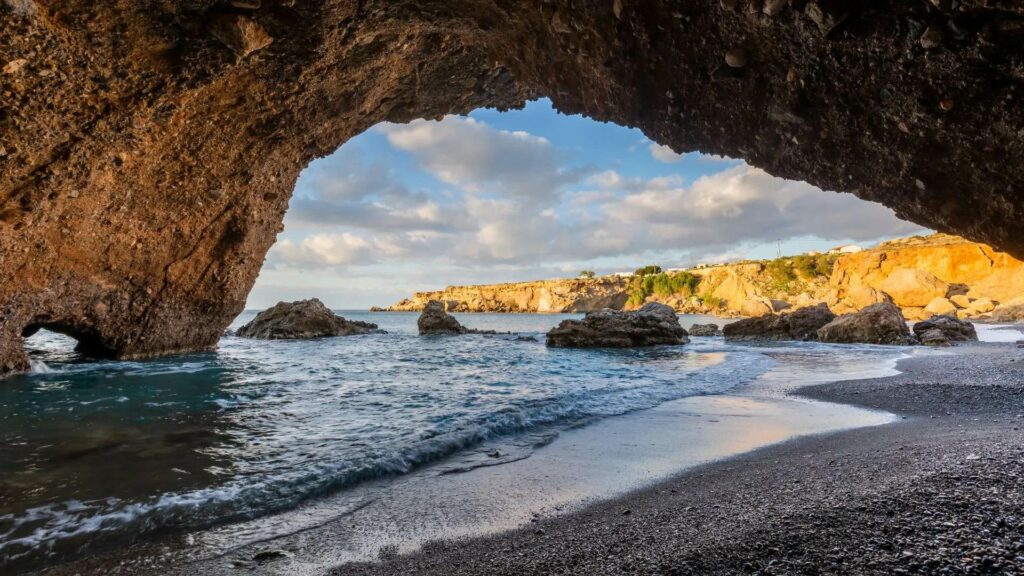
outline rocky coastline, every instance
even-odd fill
[[[722,317],[754,317],[823,304],[839,316],[879,303],[892,302],[908,320],[919,321],[943,314],[980,321],[1009,322],[1024,319],[1024,262],[985,245],[942,234],[889,241],[860,252],[836,255],[826,270],[802,268],[800,257],[699,267],[667,274],[689,273],[697,283],[692,293],[665,294],[640,292],[642,299],[637,300],[638,282],[636,276],[624,275],[471,286],[452,286],[438,291],[422,292],[379,311],[421,311],[429,300],[438,300],[451,312],[585,313],[603,309],[634,310],[649,302],[664,303],[680,313],[716,315]]]

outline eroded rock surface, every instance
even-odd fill
[[[708,337],[721,336],[724,334],[717,324],[710,323],[708,324],[693,324],[688,331],[688,334],[694,336]]]
[[[303,339],[364,334],[378,330],[377,324],[347,320],[331,311],[317,298],[293,302],[280,302],[273,307],[261,312],[251,321],[239,328],[235,334],[240,337],[264,339]]]
[[[818,305],[801,308],[789,313],[777,315],[771,314],[740,320],[727,325],[723,329],[723,333],[726,339],[733,340],[788,340],[811,341],[818,339],[818,329],[837,318],[824,303]]]
[[[21,336],[32,325],[63,330],[116,357],[131,358],[210,348],[239,312],[280,227],[299,170],[380,121],[404,122],[485,107],[516,108],[532,97],[548,96],[559,110],[640,129],[653,140],[679,151],[695,150],[741,158],[770,172],[887,204],[902,217],[1024,256],[1022,173],[1024,165],[1024,73],[1024,5],[1010,1],[776,2],[758,11],[759,3],[699,1],[429,0],[302,2],[268,0],[250,5],[215,0],[111,2],[88,0],[8,0],[0,3],[0,358],[0,372],[27,367]]]
[[[834,343],[854,343],[896,345],[911,345],[916,343],[899,308],[891,303],[879,303],[867,307],[857,312],[840,316],[818,330],[818,338],[821,342]]]
[[[928,320],[916,323],[913,327],[913,333],[922,344],[934,346],[948,346],[952,342],[978,341],[976,330],[973,324],[950,315],[935,315]]]
[[[587,313],[583,320],[565,320],[547,333],[547,345],[553,347],[576,348],[622,348],[658,345],[681,345],[689,342],[687,331],[679,323],[678,316],[672,308],[663,304],[651,302],[645,305],[638,310],[629,312],[606,310]]]
[[[419,335],[451,335],[464,334],[469,331],[452,316],[448,314],[443,303],[437,300],[431,300],[426,305],[417,322]]]

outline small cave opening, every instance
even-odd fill
[[[114,351],[104,344],[98,333],[93,329],[60,322],[41,322],[28,325],[22,331],[25,350],[34,366],[39,362],[47,363],[54,362],[68,362],[86,359],[111,358],[115,356]]]

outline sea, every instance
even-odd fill
[[[487,463],[509,457],[508,453],[479,454],[479,446],[505,438],[531,438],[511,457],[521,458],[556,438],[559,432],[686,398],[729,394],[754,382],[809,383],[854,377],[878,366],[892,366],[906,351],[895,347],[778,343],[767,346],[729,344],[719,337],[692,337],[690,345],[621,350],[550,349],[544,345],[544,334],[560,321],[580,315],[522,314],[455,314],[467,327],[502,332],[494,335],[418,336],[415,313],[373,313],[339,310],[345,318],[377,323],[386,333],[299,341],[263,341],[225,335],[216,351],[139,361],[106,361],[79,357],[70,338],[43,331],[26,340],[33,371],[0,380],[0,572],[43,565],[165,534],[259,519],[381,479],[402,477],[432,463],[471,454]],[[681,315],[682,325],[729,320]],[[238,327],[256,314],[247,310],[232,325]]]

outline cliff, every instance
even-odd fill
[[[767,261],[748,261],[643,277],[600,277],[470,286],[452,286],[440,291],[421,292],[388,308],[393,311],[418,311],[430,300],[441,300],[449,310],[467,312],[584,312],[603,308],[634,309],[653,301],[668,304],[679,312],[713,314],[723,316],[753,316],[825,302],[836,313],[847,313],[881,301],[892,301],[902,308],[908,319],[922,319],[941,312],[970,318],[1003,317],[1024,298],[1024,263],[991,247],[948,235],[938,234],[891,241],[858,253],[829,256],[796,256]],[[660,282],[670,277],[691,281]],[[668,293],[664,286],[676,289]]]
[[[447,310],[462,312],[539,312],[544,313],[583,312],[605,308],[621,309],[626,304],[628,280],[615,277],[562,279],[474,286],[451,286],[439,291],[419,292],[387,309],[391,311],[421,311],[429,300],[438,300],[444,303]]]

